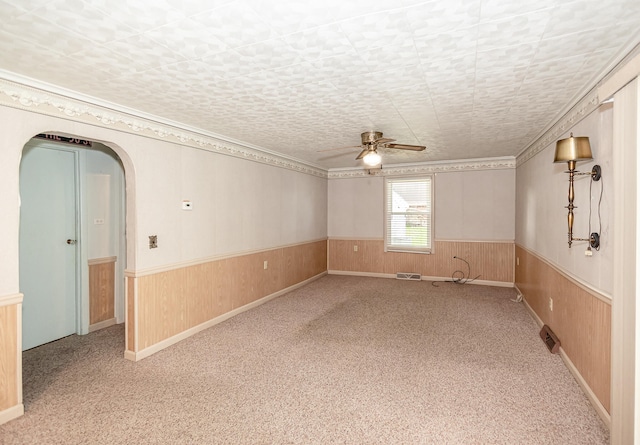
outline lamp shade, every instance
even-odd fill
[[[588,137],[574,137],[572,133],[569,138],[564,139],[557,141],[555,153],[554,162],[563,162],[585,160],[589,160],[593,159]]]

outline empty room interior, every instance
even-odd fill
[[[498,0],[213,1],[0,0],[0,443],[639,443],[640,307],[636,308],[640,148],[640,6],[633,0],[507,2]]]

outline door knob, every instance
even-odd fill
[[[67,239],[66,242],[67,244],[71,245],[76,244],[76,240],[71,239]]]

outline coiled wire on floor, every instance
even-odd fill
[[[438,283],[442,282],[447,283],[447,282],[461,285],[465,284],[470,283],[475,280],[481,276],[480,274],[473,278],[469,278],[471,275],[470,263],[463,258],[456,256],[452,258],[465,262],[467,266],[467,274],[465,275],[464,271],[458,269],[453,272],[451,276],[451,280],[433,281],[432,284],[433,286],[438,287]]]

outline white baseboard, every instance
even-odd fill
[[[582,376],[562,347],[560,345],[559,352],[561,357],[566,366],[582,389],[599,416],[608,428],[610,429],[611,425],[611,417],[609,413],[599,400]],[[528,311],[541,329],[543,327],[544,323],[526,301],[524,298],[522,301]]]
[[[0,411],[0,425],[4,424],[23,415],[24,413],[24,404],[19,404],[17,405],[2,411]]]
[[[393,274],[378,273],[368,272],[344,271],[334,270],[329,270],[328,273],[330,275],[356,276],[368,277],[379,278],[391,278],[395,279],[397,275]]]
[[[134,361],[139,361],[157,352],[181,341],[199,332],[229,319],[241,313],[261,305],[271,300],[303,286],[327,274],[325,271],[304,281],[267,296],[248,304],[233,310],[215,318],[168,338],[142,350],[137,352],[129,351],[125,351],[125,358]]]
[[[102,329],[115,325],[117,322],[116,318],[111,318],[113,319],[106,320],[93,324],[89,326],[89,333]]]
[[[509,282],[505,282],[486,280],[480,280],[476,279],[474,280],[469,280],[461,284],[481,285],[488,286],[502,287],[513,288],[515,283]],[[433,277],[423,276],[422,280],[426,281],[445,282],[453,282],[451,277]]]
[[[391,274],[367,272],[346,271],[330,270],[329,269],[328,274],[332,275],[357,276],[379,278],[389,278],[396,279],[396,274]],[[464,284],[471,284],[491,286],[514,288],[514,283],[510,282],[504,282],[485,280],[470,280]],[[424,281],[449,282],[452,281],[451,277],[441,277],[423,276],[420,278]]]
[[[611,417],[609,413],[598,399],[580,373],[561,346],[559,349],[559,353],[565,364],[573,376],[585,393],[594,408],[609,430],[611,427]]]

